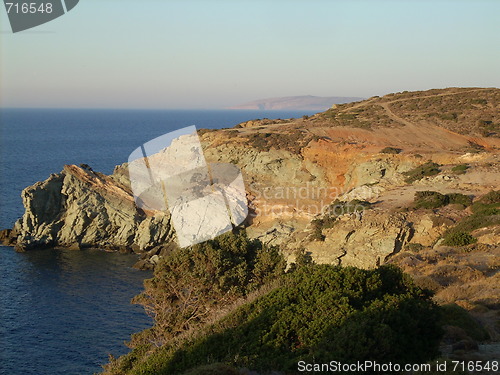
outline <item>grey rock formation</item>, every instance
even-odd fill
[[[383,264],[389,256],[400,251],[413,235],[412,225],[400,214],[389,214],[380,210],[374,209],[360,213],[346,214],[340,217],[331,229],[327,229],[323,231],[326,237],[324,241],[314,241],[307,244],[302,244],[312,255],[314,260],[319,263],[329,263],[366,268],[374,267],[379,264]]]
[[[95,172],[87,166],[66,165],[61,173],[52,175],[46,180],[35,184],[23,190],[22,196],[25,213],[14,225],[13,234],[16,238],[16,250],[21,251],[43,247],[60,247],[78,249],[91,247],[112,250],[144,252],[172,240],[174,235],[171,229],[168,214],[161,212],[143,212],[135,206],[132,194],[128,186],[120,182],[120,174],[116,178]]]

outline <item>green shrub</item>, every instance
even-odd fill
[[[490,226],[500,225],[500,191],[491,191],[472,204],[471,208],[473,212],[472,214],[462,219],[452,228],[447,231],[448,236],[454,233],[469,233],[477,229]]]
[[[258,241],[248,239],[244,230],[238,230],[218,236],[214,239],[189,247],[175,250],[159,262],[155,269],[154,278],[144,281],[145,289],[133,302],[143,305],[148,313],[154,318],[155,324],[146,338],[139,335],[132,341],[132,346],[142,345],[144,341],[162,345],[182,333],[205,322],[213,311],[273,280],[283,274],[286,264],[285,260],[277,248],[265,246]]]
[[[264,133],[252,133],[244,136],[248,139],[248,144],[260,151],[269,151],[271,148],[288,150],[293,153],[297,154],[312,141],[316,141],[322,137],[318,136],[305,131],[294,129],[286,133],[272,133],[268,132]]]
[[[498,191],[491,191],[479,199],[478,203],[485,205],[487,205],[500,204],[500,190],[496,190]]]
[[[500,124],[496,123],[492,123],[494,122],[490,120],[479,120],[478,123],[479,131],[483,136],[488,137],[496,134],[500,132]]]
[[[451,113],[447,113],[439,114],[439,118],[443,120],[449,120],[447,121],[455,120],[455,122],[458,118],[458,114],[455,112]]]
[[[315,219],[311,221],[312,231],[310,238],[314,241],[325,241],[325,237],[322,232],[323,227],[324,229],[325,223],[324,219]]]
[[[478,240],[468,233],[464,232],[451,232],[444,236],[444,238],[443,245],[452,246],[465,246],[476,242]]]
[[[486,330],[464,309],[459,306],[455,304],[449,304],[441,306],[442,317],[441,315],[441,325],[447,325],[459,327],[463,329],[467,334],[471,338],[478,341],[483,341],[487,340],[491,337]]]
[[[212,364],[198,367],[183,373],[183,375],[238,375],[241,373],[233,367],[228,366],[224,364],[218,363],[214,363],[216,364]]]
[[[444,195],[440,193],[433,191],[419,191],[415,193],[414,200],[414,204],[415,208],[420,208],[433,209],[445,206],[449,204],[459,204],[465,207],[469,206],[472,202],[472,198],[466,195],[458,193],[452,193]]]
[[[310,253],[306,251],[302,248],[295,252],[295,261],[293,264],[293,268],[294,270],[300,268],[307,267],[315,264],[313,259]]]
[[[402,149],[398,148],[390,147],[386,147],[380,151],[380,153],[391,154],[397,154],[401,153]]]
[[[441,170],[439,169],[440,165],[429,160],[428,162],[413,169],[405,173],[404,174],[408,177],[404,180],[408,183],[411,183],[415,181],[419,180],[426,176],[430,176],[439,174]]]
[[[421,208],[432,209],[441,207],[446,205],[449,203],[449,199],[447,196],[434,191],[416,191],[414,198],[414,206],[417,208]]]
[[[472,203],[472,198],[469,196],[463,194],[457,193],[446,194],[447,198],[448,196],[449,204],[458,204],[462,205],[466,207],[470,206]]]
[[[452,172],[455,174],[464,174],[469,167],[467,164],[459,164],[461,165],[457,165],[452,168]]]
[[[336,221],[338,217],[344,214],[351,213],[360,212],[366,209],[372,208],[369,202],[356,199],[352,200],[348,202],[341,201],[337,199],[327,208],[325,215],[320,218],[315,219],[311,221],[312,231],[311,236],[311,240],[324,241],[325,237],[323,234],[323,229],[332,228]]]
[[[469,140],[468,145],[464,150],[465,152],[474,153],[478,153],[484,150],[484,146],[481,145],[471,141],[470,142]]]
[[[358,117],[357,116],[356,114],[348,113],[342,113],[338,115],[340,116],[339,117],[344,120],[354,120]]]
[[[381,267],[375,270],[362,270],[354,268],[342,268],[329,265],[317,265],[290,273],[285,278],[285,284],[252,302],[241,307],[210,327],[206,335],[187,343],[179,349],[163,355],[163,365],[158,364],[141,373],[172,374],[212,363],[222,363],[236,367],[244,367],[261,372],[281,371],[295,373],[298,360],[309,362],[327,362],[334,358],[342,362],[376,360],[381,362],[408,363],[429,361],[438,354],[438,347],[442,332],[439,326],[439,311],[428,292],[417,287],[397,268],[390,266]]]
[[[474,213],[460,220],[456,226],[449,231],[452,232],[464,232],[468,233],[480,228],[491,226],[498,225],[500,224],[500,210],[495,208],[487,208],[480,211]]]
[[[482,98],[477,98],[479,99],[472,99],[471,102],[472,104],[476,104],[485,105],[489,102],[487,100]]]

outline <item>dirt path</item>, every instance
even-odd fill
[[[396,115],[392,111],[389,107],[389,103],[385,102],[383,103],[377,103],[377,105],[381,106],[386,112],[386,113],[393,121],[398,122],[408,127],[413,128],[418,128],[415,124],[408,121]]]

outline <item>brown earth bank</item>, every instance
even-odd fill
[[[448,89],[397,93],[353,103],[336,105],[327,111],[299,119],[279,120],[252,120],[228,129],[200,130],[199,134],[207,161],[233,163],[240,167],[244,176],[250,212],[245,224],[248,235],[266,244],[279,246],[290,263],[298,250],[304,250],[316,262],[372,268],[385,263],[395,263],[414,276],[419,283],[435,291],[435,300],[441,304],[455,303],[470,311],[487,329],[490,341],[499,342],[500,286],[498,269],[500,265],[498,195],[499,178],[500,120],[500,88],[450,88]],[[89,166],[68,165],[60,172],[23,190],[22,195],[25,212],[12,229],[0,231],[1,241],[21,252],[43,247],[98,248],[113,251],[132,251],[140,254],[138,268],[152,268],[161,258],[175,249],[175,234],[168,213],[142,210],[136,207],[130,187],[127,165],[123,163],[109,176],[93,171]],[[486,355],[489,347],[475,346],[453,350],[451,346],[462,340],[475,340],[466,334],[451,332],[449,352],[477,356]]]

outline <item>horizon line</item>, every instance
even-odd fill
[[[222,110],[231,111],[277,111],[275,112],[284,111],[314,111],[318,109],[305,109],[307,108],[299,109],[292,109],[294,108],[286,109],[237,109],[228,107],[206,108],[146,108],[142,108],[138,107],[136,108],[114,107],[0,107],[0,111],[5,110],[120,110],[143,111],[162,111],[175,110],[184,111],[182,110],[191,111],[218,111]]]

